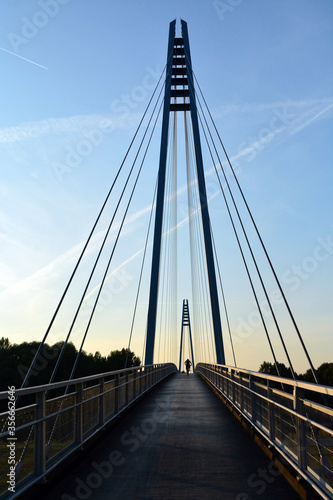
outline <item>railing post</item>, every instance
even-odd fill
[[[250,373],[249,378],[249,387],[252,392],[251,393],[251,412],[252,420],[255,425],[256,421],[256,401],[255,388],[252,376]]]
[[[100,380],[100,388],[99,407],[99,425],[100,427],[104,425],[105,421],[104,400],[104,378],[103,376]]]
[[[230,376],[232,385],[232,400],[235,405],[236,402],[236,387],[235,383],[234,370],[231,370]]]
[[[137,374],[137,370],[135,367],[133,370],[133,400],[137,399],[136,398],[136,386]]]
[[[125,406],[127,406],[129,401],[129,375],[128,370],[125,375]]]
[[[301,417],[296,417],[296,433],[297,447],[298,465],[301,470],[306,470],[307,455],[306,450],[306,426],[304,421]],[[302,390],[296,386],[294,386],[294,404],[293,402],[294,409],[299,415],[303,415],[304,411],[304,406],[303,399],[304,395]]]
[[[271,381],[267,378],[267,397],[269,401],[268,404],[269,425],[269,435],[270,438],[274,443],[275,439],[275,406],[273,400],[273,393],[271,385]]]
[[[35,430],[35,436],[34,459],[34,471],[37,476],[41,475],[45,472],[46,468],[46,433],[45,410],[45,391],[36,393],[36,420],[42,420],[36,423]]]
[[[140,367],[139,372],[139,393],[141,396],[142,392],[142,367]]]
[[[115,414],[118,414],[119,410],[119,374],[116,374],[115,381]]]
[[[75,440],[76,444],[80,444],[82,442],[83,438],[83,421],[82,417],[83,411],[83,405],[81,404],[84,398],[83,397],[83,383],[80,383],[76,385],[76,405],[75,430]]]
[[[244,408],[244,396],[243,379],[242,375],[239,371],[240,392],[240,409],[243,414]]]

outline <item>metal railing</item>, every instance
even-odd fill
[[[333,399],[333,388],[319,385],[265,374],[223,365],[200,363],[196,366],[196,372],[200,374],[235,407],[266,440],[279,451],[280,455],[296,470],[299,478],[303,478],[324,498],[333,498],[333,409],[327,405],[332,405]]]
[[[0,499],[15,498],[34,484],[42,480],[45,475],[102,429],[136,400],[155,385],[173,373],[177,372],[176,366],[172,363],[135,367],[47,385],[0,392],[0,404],[8,406],[8,410],[0,414]],[[66,387],[68,392],[64,394]]]

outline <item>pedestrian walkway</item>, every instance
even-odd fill
[[[114,427],[105,433],[105,438],[94,447],[84,454],[81,462],[67,474],[60,478],[55,487],[43,495],[46,500],[71,500],[75,499],[110,500],[152,499],[249,500],[255,499],[286,500],[299,498],[280,473],[254,442],[250,436],[199,375],[178,374],[173,376],[164,382]]]

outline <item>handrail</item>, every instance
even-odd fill
[[[92,380],[104,378],[122,373],[131,372],[138,369],[146,369],[152,367],[156,367],[164,365],[162,364],[153,364],[151,365],[143,365],[109,372],[105,372],[94,375],[63,381],[55,382],[51,384],[47,384],[29,387],[16,389],[15,392],[17,396],[22,396],[45,391],[47,390],[51,390],[63,387],[76,385],[77,384],[87,382]],[[0,399],[7,399],[8,392],[3,390],[0,394]]]
[[[15,425],[14,438],[12,433],[13,421],[8,417],[14,413],[10,409],[0,415],[0,444],[6,452],[0,455],[0,477],[8,477],[12,483],[0,483],[0,500],[15,499],[34,484],[41,481],[44,476],[104,428],[111,421],[153,387],[171,374],[178,372],[173,362],[135,367],[33,387],[14,390],[16,402],[19,396],[35,395],[36,401],[15,409]],[[45,399],[51,390],[68,387],[73,386],[74,390],[69,394]],[[8,442],[14,450],[14,471],[10,467]],[[97,379],[99,384],[83,388],[84,384]],[[2,391],[0,395],[0,401],[9,397],[8,391]],[[8,489],[13,482],[15,491]],[[53,449],[54,454],[49,456]]]
[[[323,394],[333,396],[333,387],[318,384],[309,382],[282,377],[277,376],[254,371],[229,365],[221,365],[213,364],[209,363],[209,365],[214,366],[218,366],[229,371],[232,371],[236,373],[244,373],[255,376],[259,378],[275,381],[281,384],[286,384],[291,386],[309,390]],[[198,365],[208,365],[208,363],[203,363],[198,363]]]
[[[298,475],[302,477],[324,498],[333,498],[333,409],[316,402],[316,395],[333,396],[333,388],[326,386],[274,376],[245,369],[241,369],[230,366],[205,363],[198,363],[195,370],[230,403],[271,446],[275,447],[281,457],[293,466]],[[274,383],[280,384],[284,390],[274,388]],[[262,383],[258,384],[255,379],[266,380],[266,385]],[[288,385],[292,393],[286,391]],[[307,391],[306,400],[303,393]]]

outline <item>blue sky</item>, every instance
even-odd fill
[[[182,1],[30,0],[2,1],[0,41],[1,79],[0,147],[1,151],[0,210],[0,289],[1,333],[13,342],[41,339],[151,94],[165,64],[169,22],[180,17],[188,22],[193,67],[229,154],[234,163],[242,186],[315,365],[332,360],[332,273],[333,269],[332,164],[333,73],[332,68],[333,27],[333,3],[329,0],[268,0]],[[158,128],[152,156],[130,211],[119,251],[115,257],[108,284],[85,347],[90,353],[99,350],[104,354],[127,344],[142,252],[156,177],[160,128]],[[235,252],[221,197],[217,195],[210,202],[211,216],[223,274],[239,366],[257,369],[263,360],[271,360],[263,334],[255,323],[253,300],[245,295],[245,278],[238,275],[241,265]],[[281,308],[284,331],[296,369],[303,372],[308,367]],[[180,328],[181,300],[192,295],[186,266],[179,266],[176,323]],[[145,284],[132,347],[141,357],[145,325]],[[75,298],[68,300],[50,338],[53,342],[64,337]],[[189,226],[185,222],[179,229],[179,242],[186,247]],[[213,195],[216,184],[207,161],[207,184]],[[77,294],[88,271],[84,269],[72,288]],[[87,258],[88,265],[102,238],[99,233]],[[78,344],[84,323],[84,319],[74,331],[73,340]],[[179,165],[179,188],[185,185],[185,173]],[[226,338],[227,363],[233,363]],[[99,277],[92,283],[89,298],[100,281]],[[285,362],[281,350],[277,349],[279,360]],[[183,191],[180,195],[180,207],[186,198]],[[106,228],[108,212],[100,229]]]

